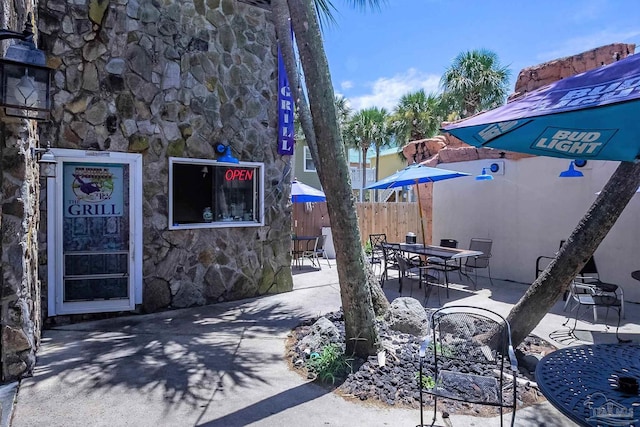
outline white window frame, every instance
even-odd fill
[[[169,198],[169,208],[168,227],[170,230],[193,229],[227,228],[250,227],[257,227],[264,226],[264,163],[254,162],[250,162],[228,163],[210,159],[191,158],[169,157],[169,174],[168,178]],[[184,224],[178,224],[174,222],[174,216],[173,207],[174,203],[173,184],[173,164],[190,164],[215,167],[247,167],[254,168],[258,174],[258,181],[256,191],[258,199],[254,204],[256,208],[253,220],[249,221],[242,220],[234,221],[221,221],[203,222]]]
[[[47,189],[47,238],[48,268],[48,316],[121,311],[133,311],[136,305],[142,303],[142,243],[143,239],[142,198],[142,173],[143,163],[141,154],[51,148],[56,161],[55,167],[56,178],[48,178]],[[129,289],[129,298],[125,299],[67,302],[62,301],[63,289],[63,225],[62,216],[63,194],[63,180],[61,176],[64,162],[83,162],[111,164],[113,163],[128,164],[130,168],[129,196],[130,214],[130,229],[129,250],[130,254]]]
[[[310,150],[308,146],[304,146],[303,149],[304,154],[303,161],[303,166],[304,172],[317,172],[317,170],[313,161]],[[313,169],[308,168],[307,165],[307,160],[311,161],[313,165]]]

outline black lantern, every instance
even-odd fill
[[[25,30],[21,33],[8,30],[0,30],[0,40],[17,39],[18,41],[9,47],[4,58],[0,59],[0,107],[4,107],[6,115],[38,120],[47,120],[50,109],[50,79],[51,69],[46,66],[46,60],[44,52],[35,47],[31,22],[31,14],[28,14]]]

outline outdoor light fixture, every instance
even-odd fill
[[[489,168],[492,173],[496,173],[500,171],[500,164],[496,163],[492,163]]]
[[[479,181],[492,180],[494,179],[494,177],[486,172],[486,168],[483,168],[482,171],[481,175],[477,175],[475,178],[475,180]]]
[[[579,171],[574,168],[574,161],[571,161],[571,162],[568,169],[567,170],[560,173],[559,177],[567,178],[584,177],[583,173]]]
[[[25,25],[25,29],[22,33],[8,30],[0,29],[0,40],[13,39],[19,40],[8,48],[5,57],[0,58],[0,107],[4,108],[6,115],[37,120],[47,120],[50,109],[50,79],[51,69],[46,66],[46,60],[44,52],[36,48],[33,39],[32,16],[29,12]]]
[[[226,150],[224,155],[217,159],[218,162],[233,163],[239,163],[239,160],[232,155],[230,146],[226,146]]]
[[[56,160],[54,155],[50,149],[50,143],[48,143],[46,148],[32,148],[32,156],[37,158],[40,168],[40,176],[44,178],[54,178],[56,170]]]

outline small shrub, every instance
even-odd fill
[[[370,240],[365,243],[364,250],[366,255],[371,255],[372,253],[372,248]]]
[[[438,354],[439,354],[444,357],[451,358],[455,355],[454,351],[449,347],[443,345],[439,343],[436,344],[436,349],[438,350]],[[428,347],[428,349],[432,354],[433,352],[433,342],[431,342]]]
[[[436,387],[435,381],[433,377],[424,375],[424,373],[420,378],[420,374],[416,372],[415,375],[418,380],[420,384],[421,388],[430,390]]]
[[[308,368],[312,370],[322,382],[328,382],[335,383],[336,379],[341,378],[352,370],[351,359],[346,358],[342,350],[340,345],[333,343],[325,346],[320,353],[312,353],[307,362]]]

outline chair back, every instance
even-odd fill
[[[317,249],[323,247],[319,245],[320,240],[325,236],[319,236],[315,238],[317,239],[313,241],[313,251],[316,252],[319,250]]]
[[[315,249],[317,251],[321,251],[324,249],[324,245],[326,240],[327,235],[321,235],[317,237]]]
[[[378,234],[370,234],[369,237],[372,251],[373,250],[380,248],[383,243],[387,243],[387,238],[385,233],[382,233]]]
[[[396,260],[398,265],[398,269],[400,273],[401,276],[406,276],[408,271],[409,271],[409,266],[408,262],[404,256],[397,255]]]
[[[457,240],[453,239],[441,239],[440,242],[440,246],[442,247],[457,248],[458,242]]]
[[[593,256],[591,256],[576,277],[577,280],[584,281],[595,280],[599,280],[599,273]],[[564,246],[565,240],[561,240],[560,247]]]
[[[384,260],[386,264],[394,264],[398,263],[398,260],[401,256],[400,244],[382,243],[381,246],[382,247]]]
[[[442,396],[472,403],[489,404],[499,406],[515,406],[515,394],[501,392],[508,386],[515,392],[515,377],[511,380],[505,378],[507,371],[513,376],[517,375],[517,362],[511,340],[511,333],[508,321],[500,314],[484,308],[460,305],[443,307],[433,312],[430,319],[433,334],[429,348],[434,360],[434,380],[437,385],[436,392]]]
[[[484,254],[477,257],[467,257],[465,264],[467,267],[480,268],[487,268],[489,265],[489,261],[491,257],[492,241],[491,239],[477,238],[472,238],[470,242],[469,249],[482,252]]]
[[[511,334],[509,322],[501,315],[485,308],[459,305],[442,307],[431,314],[431,326],[433,330],[434,341],[440,344],[431,349],[436,357],[484,363],[496,363],[498,355],[509,357],[509,348],[511,344]],[[494,339],[489,340],[492,334]]]

